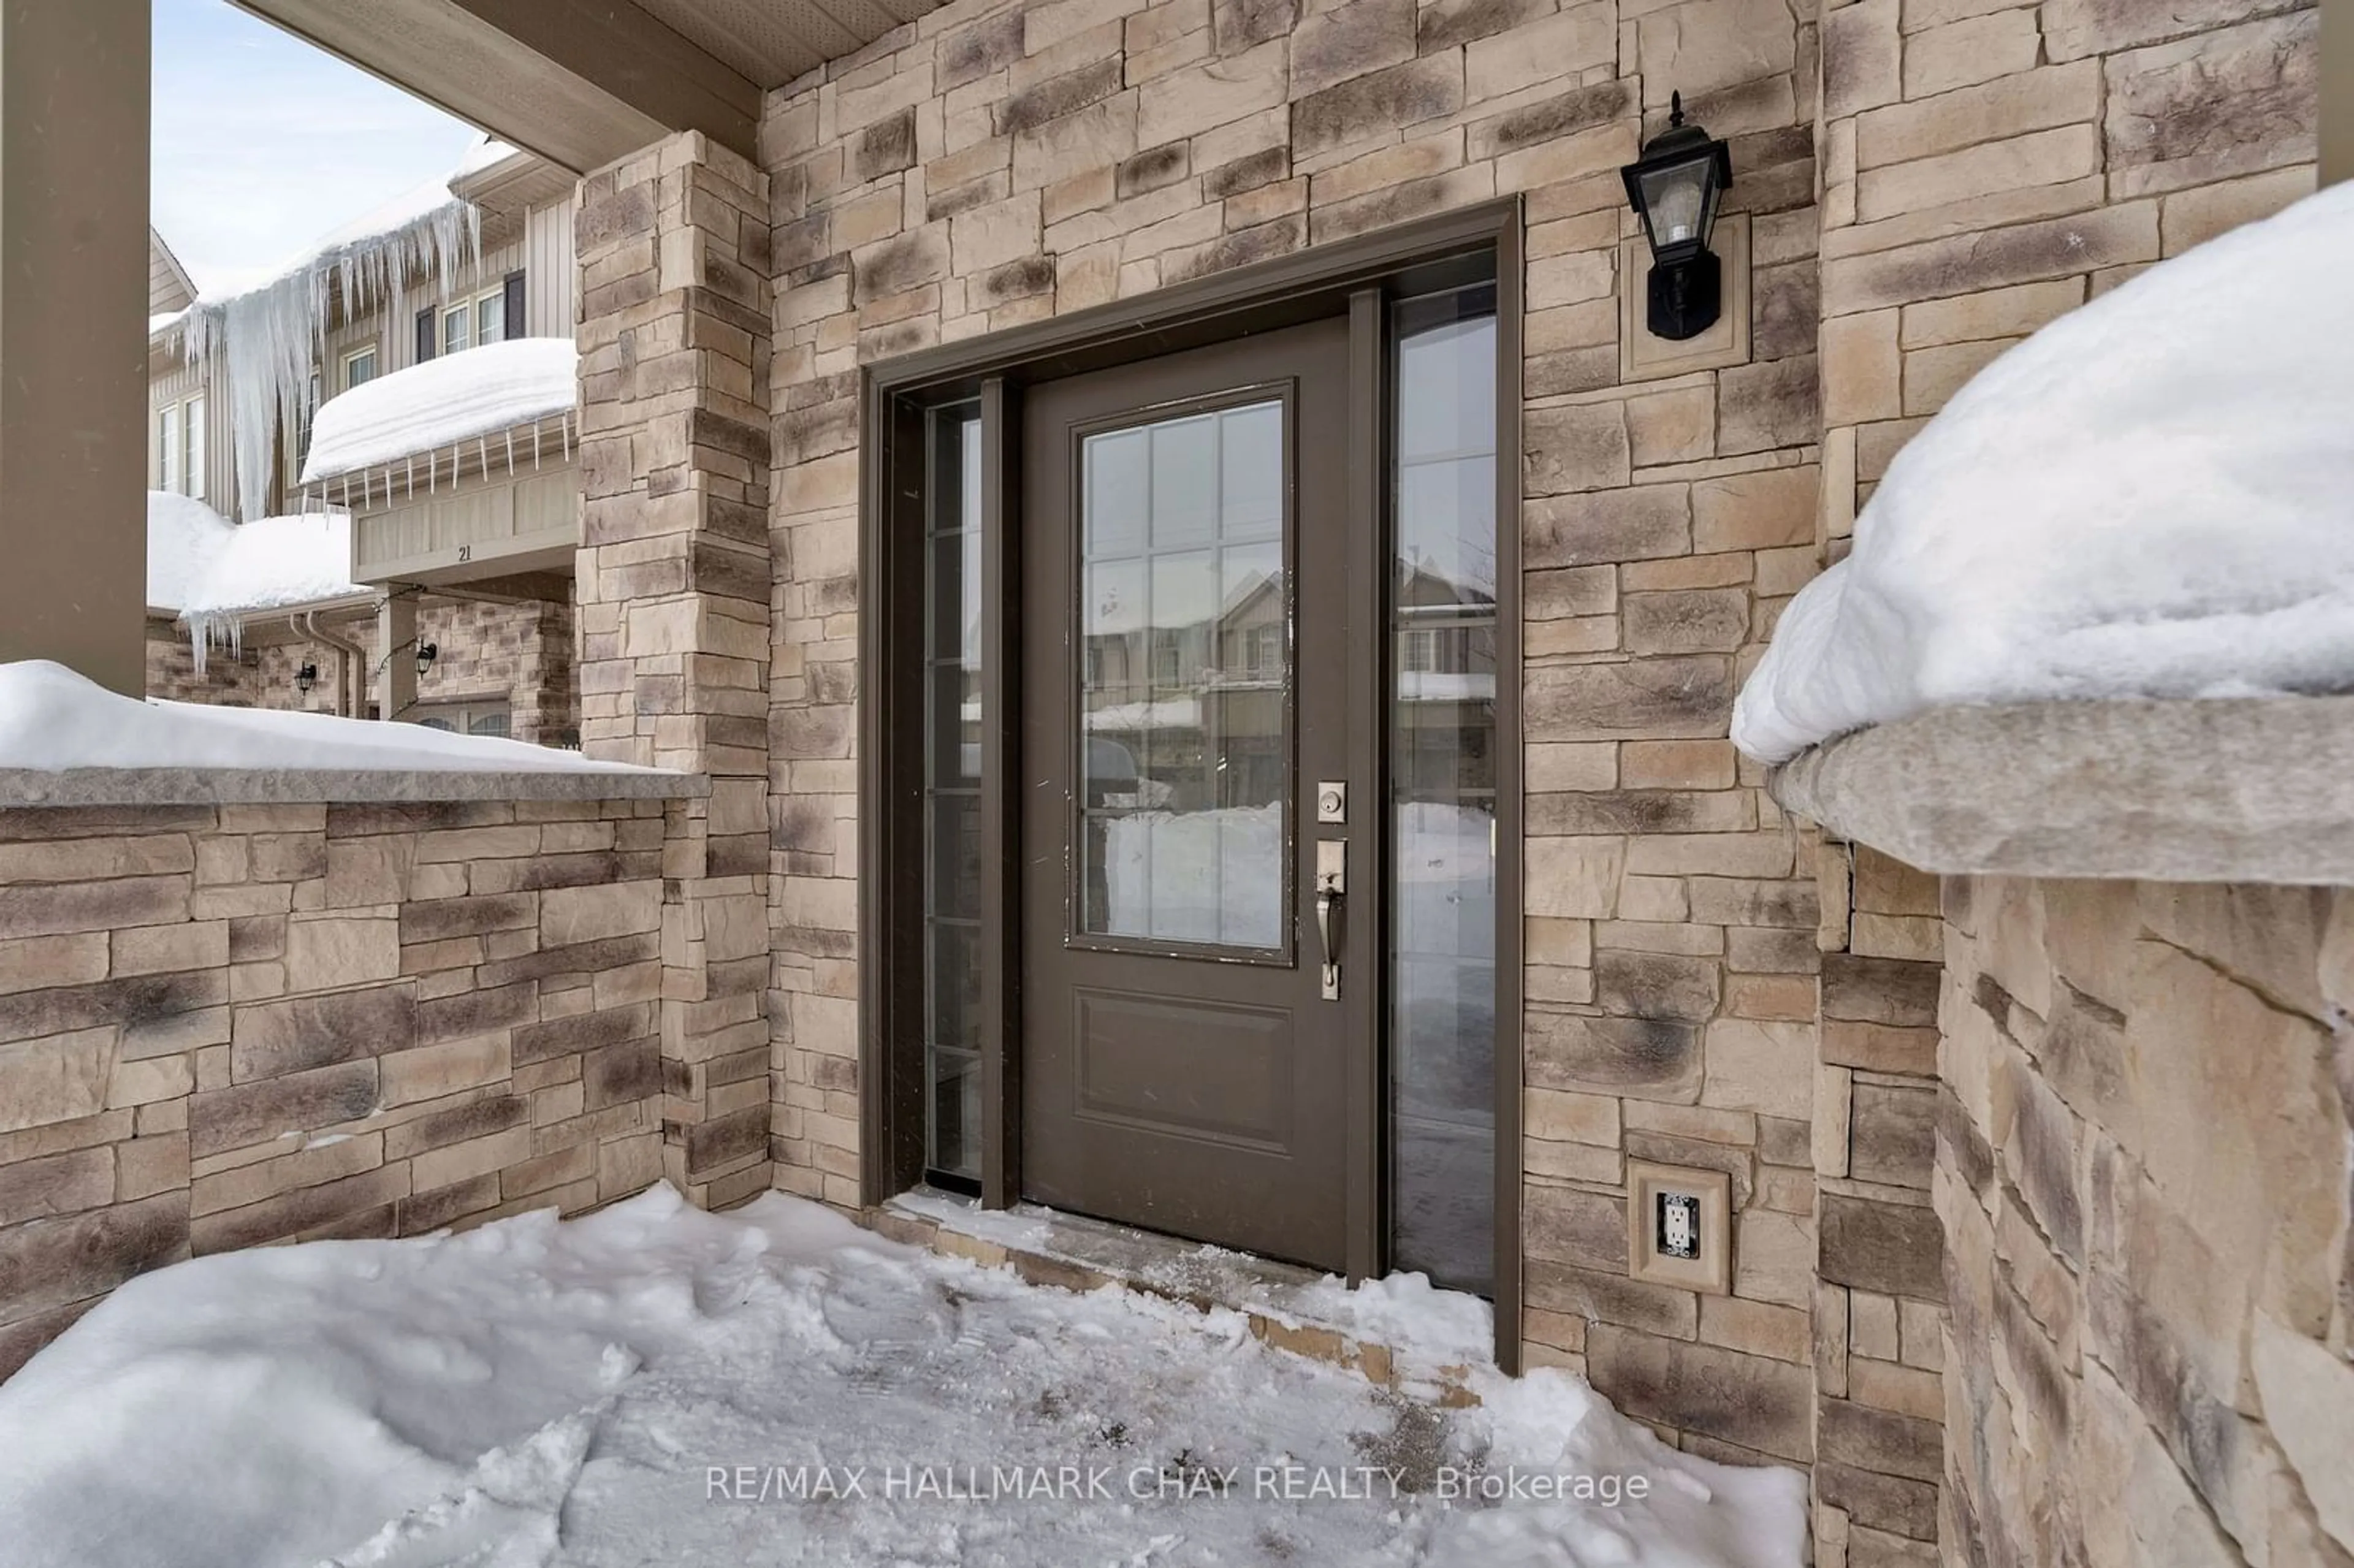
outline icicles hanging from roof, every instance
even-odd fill
[[[428,185],[331,238],[320,249],[270,282],[224,301],[197,302],[185,316],[188,357],[207,362],[217,387],[225,379],[232,419],[238,513],[246,521],[267,512],[277,432],[296,430],[308,414],[312,381],[323,360],[331,297],[345,321],[387,305],[395,326],[407,319],[412,281],[429,275],[437,281],[437,298],[450,293],[457,270],[479,257],[481,214],[472,204],[448,196],[446,186]]]

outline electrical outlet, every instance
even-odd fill
[[[1730,1178],[1723,1172],[1630,1162],[1628,1168],[1629,1273],[1635,1278],[1700,1291],[1722,1294],[1730,1291]]]

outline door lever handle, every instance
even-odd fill
[[[1340,950],[1334,929],[1345,893],[1345,842],[1341,840],[1320,840],[1317,842],[1316,919],[1321,947],[1320,999],[1337,1001],[1340,997]]]

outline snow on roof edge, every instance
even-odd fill
[[[429,360],[376,378],[322,404],[313,419],[312,443],[300,482],[320,485],[361,470],[502,433],[544,418],[571,413],[578,406],[578,353],[572,340],[561,338],[518,338]]]

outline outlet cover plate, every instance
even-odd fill
[[[1730,1180],[1725,1172],[1632,1162],[1628,1165],[1629,1274],[1636,1279],[1706,1293],[1729,1294],[1731,1251]]]

